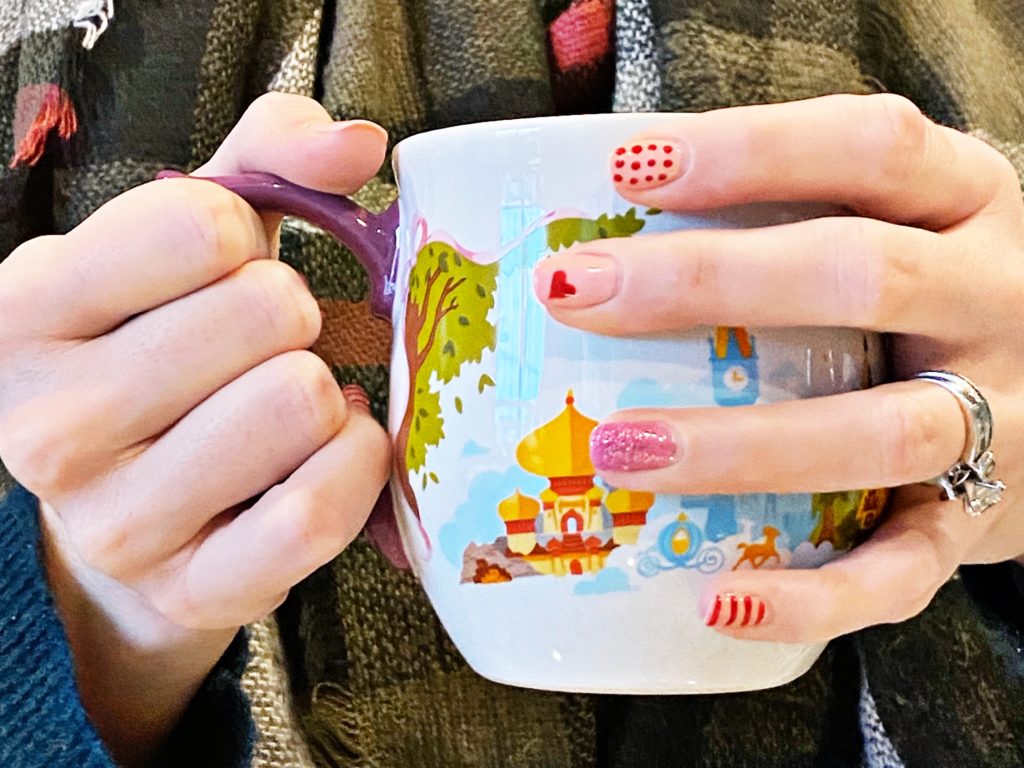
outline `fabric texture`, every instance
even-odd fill
[[[114,764],[80,703],[74,669],[63,626],[50,596],[40,553],[36,497],[17,487],[0,498],[0,637],[0,759],[7,768],[69,767],[82,768],[113,768]],[[203,684],[167,744],[152,760],[153,768],[177,768],[186,765],[198,768],[234,768],[249,765],[256,735],[250,719],[248,702],[239,681],[248,661],[248,634],[242,631]]]
[[[3,610],[0,625],[0,729],[0,761],[9,766],[77,765],[86,768],[107,768],[114,766],[79,703],[72,664],[62,626],[52,604],[37,550],[38,533],[34,498],[18,488],[0,503],[0,592]]]
[[[23,16],[0,8],[0,151],[12,158],[20,140],[17,93],[32,84],[54,82],[71,94],[81,126],[68,142],[52,134],[39,163],[0,170],[0,255],[34,234],[67,231],[105,201],[168,166],[189,170],[206,159],[254,97],[270,87],[316,97],[337,117],[372,118],[389,129],[393,142],[422,130],[484,119],[610,109],[684,111],[846,92],[892,91],[912,98],[932,119],[990,140],[1024,172],[1024,5],[998,0],[618,0],[276,0],[194,0],[187,4],[119,2],[115,21],[87,57],[66,28],[71,3],[35,0]],[[455,650],[410,572],[395,569],[376,535],[364,537],[294,590],[276,618],[253,629],[250,664],[243,679],[259,733],[253,764],[446,768],[784,767],[886,765],[892,754],[910,768],[954,765],[999,768],[1024,765],[1022,657],[1008,617],[983,605],[983,596],[1009,588],[1011,574],[989,570],[991,583],[954,579],[920,617],[899,626],[875,628],[834,642],[807,676],[773,691],[712,697],[605,697],[544,693],[501,686],[476,677]],[[342,383],[358,382],[370,392],[376,418],[385,420],[390,328],[367,314],[368,283],[351,253],[312,227],[287,219],[282,236],[282,257],[305,272],[324,312],[324,332],[316,347]],[[388,165],[357,197],[378,211],[395,197]]]

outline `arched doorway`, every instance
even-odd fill
[[[570,573],[573,575],[582,575],[583,571],[582,566],[579,560],[573,559],[570,564]]]
[[[565,513],[561,520],[561,529],[563,533],[580,533],[583,529],[583,517],[574,508]]]

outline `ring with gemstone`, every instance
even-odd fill
[[[995,460],[990,447],[992,439],[993,421],[989,404],[975,384],[965,377],[948,371],[930,370],[915,374],[913,378],[932,382],[941,386],[956,397],[964,416],[967,432],[962,458],[942,474],[927,482],[940,487],[944,500],[962,499],[965,512],[971,516],[979,516],[1001,500],[1005,485],[992,477],[995,467]]]

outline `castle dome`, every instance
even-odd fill
[[[653,506],[655,499],[654,493],[622,489],[617,489],[609,494],[605,502],[608,509],[612,514],[633,512],[639,510],[647,511]]]
[[[595,469],[590,459],[589,450],[590,435],[598,422],[582,414],[575,408],[573,391],[569,390],[565,401],[566,407],[560,414],[525,437],[517,446],[516,457],[522,468],[536,475],[549,478],[591,476],[595,475]]]
[[[517,489],[514,494],[499,503],[498,510],[500,517],[506,522],[518,520],[534,520],[540,512],[540,504],[535,500],[524,495]]]

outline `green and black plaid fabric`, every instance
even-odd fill
[[[187,3],[118,1],[116,18],[92,51],[82,52],[69,26],[76,4],[70,0],[25,0],[0,7],[0,152],[13,159],[37,115],[33,89],[53,85],[70,95],[79,129],[67,142],[52,132],[41,160],[0,170],[0,256],[31,235],[68,230],[110,198],[166,167],[191,168],[206,160],[253,97],[270,88],[315,96],[337,117],[363,117],[383,123],[395,141],[422,130],[478,120],[573,111],[694,110],[846,92],[894,91],[909,96],[937,121],[985,137],[1024,170],[1024,4],[1001,0],[477,0],[191,0]],[[970,599],[971,579],[951,581],[922,616],[899,626],[878,628],[835,641],[810,673],[788,686],[760,693],[710,697],[602,697],[543,693],[495,685],[476,676],[461,660],[410,573],[396,569],[366,537],[296,589],[277,617],[253,629],[253,662],[246,680],[261,737],[256,764],[430,768],[762,767],[883,765],[892,746],[906,766],[1024,766],[1024,672],[1015,641]],[[390,329],[367,315],[367,282],[350,253],[316,230],[288,221],[281,255],[306,273],[325,313],[324,333],[316,348],[343,382],[357,381],[369,390],[378,417],[385,418]],[[387,169],[359,195],[368,207],[383,208],[396,194]],[[0,470],[0,494],[11,480]]]

